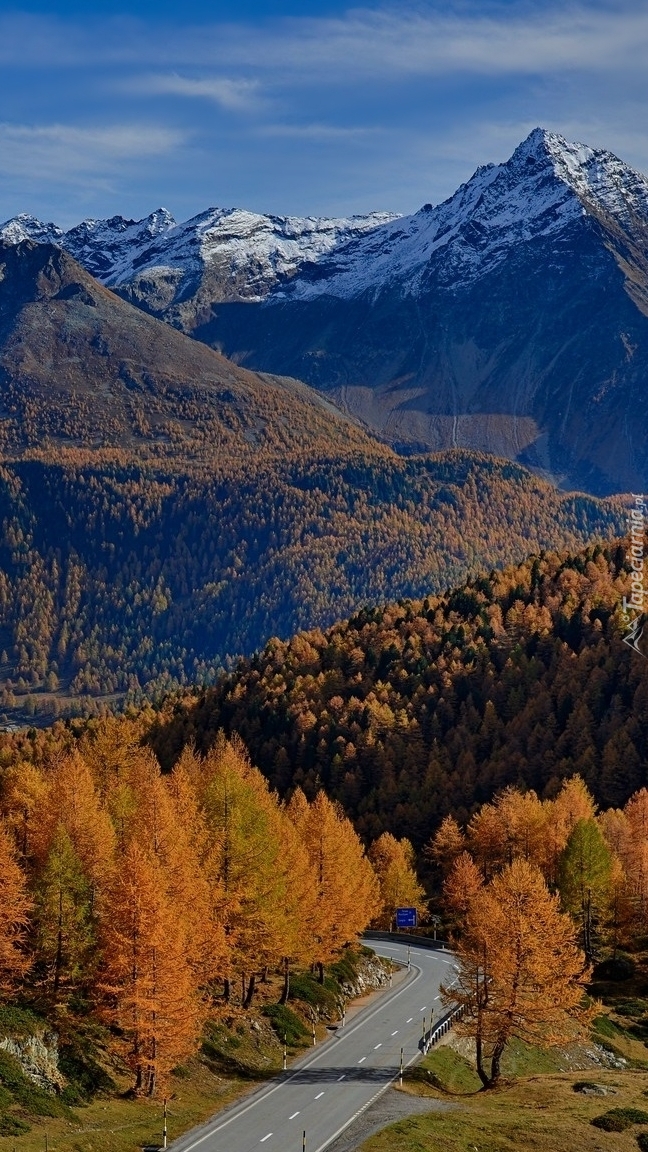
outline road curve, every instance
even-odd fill
[[[442,1013],[439,986],[450,986],[457,976],[452,954],[411,945],[411,966],[406,978],[394,988],[383,993],[328,1040],[240,1103],[215,1115],[207,1124],[191,1130],[171,1145],[173,1152],[302,1152],[304,1131],[306,1135],[306,1152],[321,1152],[398,1077],[402,1046],[405,1067],[420,1057],[424,1023],[429,1030],[431,1014],[437,1022]],[[407,946],[401,943],[370,941],[377,953],[407,964]]]

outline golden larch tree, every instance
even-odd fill
[[[353,827],[339,804],[330,801],[323,791],[319,792],[311,804],[305,804],[303,795],[297,789],[287,809],[304,842],[314,869],[317,901],[316,956],[321,981],[323,979],[323,965],[333,959],[345,944],[355,940],[378,913],[381,907],[380,888],[376,874]]]
[[[443,889],[444,905],[452,928],[461,932],[466,924],[469,912],[476,898],[484,885],[484,876],[468,852],[463,852],[455,861],[444,882]]]
[[[476,1044],[477,1070],[484,1088],[493,1088],[500,1078],[502,1056],[509,1041],[514,1038],[545,1047],[567,1042],[575,1035],[577,1023],[584,1021],[583,989],[589,975],[584,956],[576,942],[576,929],[569,915],[560,911],[558,897],[550,893],[539,869],[522,858],[517,858],[477,893],[469,908],[465,929],[457,945],[456,954],[459,964],[458,981],[443,991],[445,1004],[460,1004],[464,1014],[457,1027],[462,1034],[472,1037]]]
[[[25,939],[32,903],[27,891],[26,878],[16,859],[12,838],[3,823],[0,827],[0,995],[9,996],[31,965],[25,950]]]
[[[378,878],[382,905],[381,911],[374,921],[377,927],[390,928],[395,917],[396,909],[400,907],[415,907],[420,921],[424,920],[428,911],[428,903],[425,896],[425,892],[416,875],[414,850],[410,841],[404,838],[399,840],[386,831],[370,846],[368,857]]]
[[[130,1043],[128,1061],[134,1074],[134,1090],[152,1096],[174,1066],[193,1052],[199,1033],[203,1015],[195,974],[189,961],[187,943],[182,923],[167,896],[167,884],[163,866],[150,850],[132,839],[117,870],[107,898],[103,929],[104,964],[100,988],[104,995],[108,1017],[124,1031]]]

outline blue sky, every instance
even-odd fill
[[[131,0],[130,4],[100,0],[24,0],[12,5],[0,0],[0,221],[24,210],[67,227],[84,217],[121,214],[138,218],[163,205],[182,220],[214,204],[301,215],[343,215],[377,209],[407,212],[446,197],[482,163],[503,160],[536,124],[611,151],[648,172],[648,4],[643,0],[577,3],[530,0],[407,2],[352,7],[334,0],[241,0],[235,5],[224,0]]]

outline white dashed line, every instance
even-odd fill
[[[412,1022],[413,1018],[410,1018],[405,1022],[408,1023]]]
[[[301,1112],[297,1111],[290,1116],[289,1115],[289,1120],[291,1120],[297,1117],[300,1113]]]
[[[324,1095],[324,1091],[321,1092],[313,1099],[317,1100],[323,1096]]]
[[[337,1083],[343,1080],[344,1080],[346,1074],[342,1074],[338,1079]]]
[[[359,1064],[363,1063],[366,1059],[367,1058],[363,1056],[358,1062]]]
[[[438,1000],[440,999],[440,996],[437,996],[434,998],[436,1002]]]
[[[270,1133],[268,1134],[262,1138],[261,1137],[260,1143],[263,1143],[273,1135],[273,1133]]]
[[[374,1050],[376,1050],[382,1046],[382,1042],[374,1046]]]
[[[391,1034],[392,1037],[398,1034],[398,1029]]]
[[[419,1010],[421,1011],[425,1011],[427,1007],[428,1006],[421,1006],[423,1007]]]

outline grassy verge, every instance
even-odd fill
[[[573,1090],[580,1074],[541,1075],[518,1081],[500,1091],[455,1097],[456,1107],[450,1110],[416,1116],[390,1126],[363,1144],[361,1152],[431,1152],[438,1149],[444,1152],[638,1152],[638,1137],[648,1135],[648,1125],[631,1122],[624,1131],[605,1131],[591,1122],[617,1109],[629,1116],[646,1114],[648,1075],[641,1072],[622,1073],[596,1071],[596,1082],[608,1086],[615,1094],[604,1099],[585,1096]],[[449,1082],[465,1084],[449,1057],[443,1056]]]

